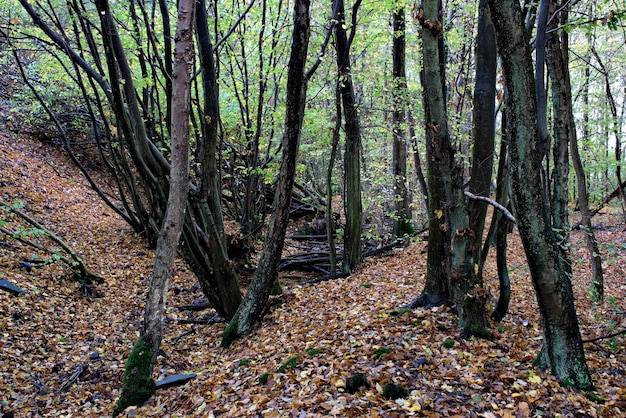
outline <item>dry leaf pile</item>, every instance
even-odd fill
[[[197,373],[197,377],[183,386],[160,390],[145,406],[126,410],[128,416],[314,417],[319,416],[470,416],[493,417],[570,416],[624,416],[626,412],[626,336],[608,338],[584,345],[598,391],[589,395],[559,386],[554,378],[532,366],[541,344],[541,333],[534,295],[519,241],[513,236],[509,260],[513,290],[510,313],[501,324],[493,324],[494,341],[459,340],[454,312],[444,307],[406,312],[397,308],[413,299],[422,290],[426,261],[419,243],[384,257],[367,260],[351,278],[304,286],[289,286],[282,296],[274,298],[261,327],[252,335],[223,350],[218,346],[225,324],[181,324],[180,320],[198,320],[212,315],[211,311],[182,311],[176,308],[202,298],[192,274],[179,261],[170,293],[166,332],[157,366],[158,378],[178,373]],[[0,414],[19,416],[97,417],[110,415],[119,391],[125,360],[141,326],[143,303],[151,273],[153,252],[100,200],[59,150],[30,140],[0,136],[0,198],[5,201],[24,201],[26,211],[73,246],[91,271],[106,280],[94,289],[84,289],[68,278],[69,270],[60,263],[44,264],[25,270],[23,260],[46,256],[7,237],[0,237],[0,276],[25,290],[18,298],[0,290]],[[597,232],[605,254],[607,302],[601,306],[592,304],[587,295],[587,258],[580,232],[573,233],[574,283],[583,337],[587,340],[626,328],[625,274],[626,236],[615,217],[604,216],[606,230]],[[399,399],[388,399],[382,394],[389,383],[400,385],[407,391]],[[362,373],[368,381],[349,394],[352,375]],[[492,260],[486,276],[494,294],[498,287]]]

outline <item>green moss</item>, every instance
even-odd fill
[[[283,291],[282,287],[278,279],[276,281],[275,279],[273,286],[271,290],[271,295],[276,296],[280,295],[284,292]]]
[[[324,348],[318,348],[320,349],[314,348],[310,348],[306,350],[306,351],[309,356],[316,356],[326,351],[325,350]]]
[[[586,392],[585,395],[585,397],[594,402],[602,404],[606,403],[607,401],[596,393],[594,392]]]
[[[388,354],[391,352],[391,349],[386,347],[383,347],[375,349],[374,354],[375,358],[381,358],[383,355]]]
[[[447,339],[440,345],[445,348],[450,348],[454,346],[455,342],[455,341],[451,339]]]
[[[361,387],[369,388],[369,383],[366,375],[361,373],[355,373],[347,379],[346,384],[346,392],[353,394],[357,392]]]
[[[112,416],[116,416],[125,410],[129,406],[141,405],[151,397],[154,393],[156,388],[154,380],[151,378],[152,366],[152,360],[149,348],[141,336],[135,344],[127,360],[121,393]]]
[[[284,373],[289,369],[294,369],[296,366],[299,359],[298,355],[290,358],[286,361],[278,368],[278,372],[280,373]]]
[[[262,374],[257,380],[260,385],[265,385],[268,381],[271,374],[266,372],[267,373]]]
[[[237,331],[238,325],[238,316],[236,315],[230,322],[223,332],[222,336],[222,340],[220,346],[223,348],[231,347],[230,346],[239,336]]]
[[[409,309],[396,309],[398,310],[393,310],[388,313],[392,316],[400,316],[411,312],[411,310]]]
[[[383,396],[387,399],[393,399],[393,400],[401,398],[406,397],[408,394],[407,390],[401,385],[397,385],[392,383],[387,383],[383,388]]]

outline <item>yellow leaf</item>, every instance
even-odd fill
[[[443,215],[443,211],[441,209],[437,209],[435,212],[435,215],[437,219],[441,219],[441,218]]]

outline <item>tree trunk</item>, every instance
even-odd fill
[[[471,173],[469,184],[469,191],[475,195],[489,197],[491,186],[495,141],[495,105],[497,54],[495,36],[488,5],[487,0],[480,0],[479,4],[478,27],[476,42],[476,75],[473,112],[473,141]],[[485,201],[473,199],[468,204],[470,227],[474,232],[474,245],[477,249],[481,247],[488,205]],[[483,261],[478,261],[478,276],[482,277]],[[502,154],[500,158],[507,159]]]
[[[571,274],[571,261],[569,256],[570,240],[569,209],[568,205],[569,201],[569,149],[571,137],[576,134],[568,130],[573,126],[570,122],[568,115],[571,111],[572,102],[568,75],[567,86],[565,84],[565,69],[557,31],[560,20],[554,17],[549,26],[549,30],[554,32],[546,41],[548,71],[552,85],[552,102],[554,125],[554,137],[553,154],[554,164],[552,176],[552,193],[551,206],[554,229],[560,242],[560,246],[564,253],[565,266]],[[560,7],[554,3],[553,8]]]
[[[550,68],[553,82],[553,88],[557,97],[555,105],[555,117],[558,136],[566,136],[569,144],[572,162],[576,174],[578,201],[581,217],[580,225],[584,233],[591,263],[591,283],[589,289],[592,300],[602,302],[604,293],[603,282],[603,273],[600,249],[592,228],[588,194],[585,175],[578,147],[577,136],[572,106],[572,98],[569,68],[569,56],[568,33],[564,31],[558,35],[554,34],[549,43],[548,51],[551,64]],[[564,8],[559,14],[559,19],[554,21],[559,24],[566,24],[568,19],[568,9]]]
[[[356,29],[353,23],[349,40],[346,31],[346,21],[344,0],[335,0],[337,15],[337,23],[334,27],[335,35],[335,44],[337,52],[337,61],[340,92],[342,100],[346,139],[344,159],[345,179],[345,196],[344,203],[346,222],[344,233],[344,250],[343,271],[347,273],[352,271],[360,263],[362,256],[361,240],[362,228],[362,211],[360,166],[361,148],[361,137],[359,117],[356,102],[353,83],[351,75],[350,50],[351,43]],[[356,22],[356,11],[361,0],[357,0],[353,9],[352,23]]]
[[[444,91],[444,79],[441,75],[440,37],[443,36],[441,23],[439,19],[441,6],[437,0],[424,1],[424,11],[422,20],[423,58],[423,77],[427,140],[429,156],[429,197],[431,226],[429,230],[428,274],[439,269],[441,261],[441,254],[434,254],[432,248],[441,244],[432,241],[430,232],[437,228],[443,231],[443,280],[447,281],[453,302],[455,303],[462,336],[488,336],[484,302],[487,294],[476,274],[476,268],[479,260],[477,247],[473,246],[475,235],[469,224],[469,218],[463,190],[463,167],[456,159],[448,124]]]
[[[413,230],[409,213],[409,203],[406,181],[407,161],[406,138],[406,108],[407,94],[405,54],[406,47],[405,28],[405,12],[403,6],[395,5],[392,13],[393,27],[392,56],[392,71],[393,83],[392,87],[393,101],[392,124],[393,150],[393,165],[395,214],[394,219],[396,236],[401,237],[407,234],[412,234]]]
[[[188,227],[185,231],[185,244],[187,252],[193,252],[188,243],[206,240],[206,255],[210,262],[209,270],[213,275],[206,275],[206,268],[195,271],[205,294],[221,315],[229,321],[234,315],[242,300],[238,277],[229,260],[226,247],[226,238],[224,234],[221,200],[221,180],[218,162],[218,150],[219,96],[213,56],[213,48],[211,43],[205,4],[205,0],[200,0],[198,4],[195,24],[199,48],[204,96],[202,128],[203,136],[198,152],[199,171],[196,175],[199,180],[199,188],[190,195],[197,208],[191,215],[195,222],[207,236],[203,239],[197,236],[198,232]]]
[[[152,395],[155,387],[152,378],[153,367],[161,342],[165,315],[168,286],[173,273],[173,268],[179,240],[182,230],[187,202],[189,182],[189,140],[190,86],[193,58],[193,25],[195,0],[180,0],[178,21],[175,39],[175,63],[172,76],[173,82],[172,114],[176,123],[172,127],[172,157],[168,200],[164,222],[159,233],[153,269],[153,274],[146,302],[142,332],[140,337],[127,361],[121,394],[113,415],[119,414],[128,406],[141,404]]]
[[[262,254],[253,278],[242,303],[223,334],[221,346],[229,346],[236,338],[251,333],[254,324],[261,318],[274,283],[277,279],[278,272],[290,210],[291,195],[295,179],[297,158],[305,107],[307,84],[304,74],[304,68],[307,56],[310,33],[310,0],[296,0],[294,7],[294,26],[291,53],[288,70],[285,127],[282,143],[283,153],[270,220]]]
[[[504,72],[507,91],[507,104],[511,118],[509,122],[511,141],[510,148],[511,164],[510,169],[513,204],[519,231],[527,257],[542,320],[544,340],[541,358],[542,365],[550,370],[565,385],[572,385],[585,390],[593,388],[591,377],[587,366],[576,314],[570,277],[564,265],[564,260],[546,210],[539,173],[541,168],[541,156],[538,148],[537,113],[531,53],[525,35],[520,4],[515,0],[488,0],[496,32],[497,42]]]

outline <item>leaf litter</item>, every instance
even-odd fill
[[[592,395],[559,386],[554,377],[532,366],[541,346],[541,330],[529,274],[518,238],[512,234],[509,255],[512,295],[510,312],[500,324],[492,324],[494,341],[458,339],[455,314],[447,307],[403,311],[396,309],[412,300],[422,289],[427,265],[422,242],[393,252],[391,256],[367,259],[352,277],[306,286],[290,285],[272,304],[256,332],[227,349],[219,348],[224,322],[209,325],[185,324],[181,320],[200,319],[211,311],[188,312],[176,308],[203,298],[193,276],[178,259],[169,295],[163,353],[157,360],[155,380],[179,373],[194,373],[198,376],[183,386],[161,389],[144,406],[129,409],[122,415],[170,417],[186,416],[279,417],[366,416],[374,417],[427,416],[529,417],[534,416],[623,416],[626,412],[626,337],[622,335],[584,345],[597,390]],[[59,149],[28,139],[0,136],[0,198],[9,202],[24,201],[24,210],[72,245],[91,271],[106,281],[88,294],[69,278],[70,272],[57,262],[26,271],[18,266],[23,259],[43,256],[15,241],[0,236],[0,277],[26,290],[17,297],[0,291],[0,413],[18,416],[109,416],[119,393],[125,361],[141,327],[144,301],[151,274],[153,251],[98,198]],[[583,338],[587,339],[610,334],[626,327],[625,234],[610,211],[595,220],[606,227],[596,233],[605,253],[606,302],[602,306],[591,303],[586,290],[589,284],[587,257],[581,232],[572,233],[574,287]],[[498,295],[494,261],[490,259],[484,276],[493,295]],[[362,376],[367,382],[347,391],[353,376]],[[385,387],[395,387],[401,397],[385,396]]]

